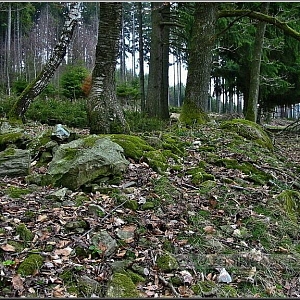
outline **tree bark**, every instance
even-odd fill
[[[266,28],[266,22],[259,21],[257,25],[254,44],[252,59],[250,66],[250,74],[249,91],[249,95],[246,112],[245,119],[250,120],[248,121],[257,122],[258,103],[260,78],[261,56],[262,57],[264,37]],[[267,14],[269,7],[269,2],[263,2],[262,12]]]
[[[130,132],[124,116],[123,111],[119,102],[116,96],[115,79],[115,73],[117,60],[119,40],[121,27],[121,21],[122,3],[114,2],[100,2],[100,13],[98,33],[98,40],[96,48],[96,60],[92,75],[92,85],[87,104],[87,111],[90,128],[90,132],[98,134],[121,133],[125,133]]]
[[[138,30],[139,36],[139,76],[140,89],[141,103],[141,111],[144,112],[145,110],[145,92],[144,73],[144,52],[143,33],[143,29],[142,10],[142,2],[138,2],[137,4],[138,8],[138,18],[139,26]]]
[[[11,3],[9,3],[8,8],[8,15],[7,34],[7,40],[6,65],[7,86],[7,92],[9,96],[11,93],[11,83],[10,79],[11,75],[11,42],[12,24],[12,16]]]
[[[35,80],[27,86],[15,103],[9,114],[9,117],[12,118],[18,119],[22,118],[23,122],[25,121],[24,116],[30,104],[34,99],[37,96],[42,92],[47,85],[65,56],[68,45],[69,45],[73,35],[73,32],[78,22],[78,18],[80,17],[79,2],[73,2],[71,3],[67,4],[68,12],[65,16],[65,21],[61,35],[57,44],[54,49],[52,54],[49,60]]]
[[[169,119],[168,100],[168,89],[169,51],[169,26],[162,23],[169,21],[170,9],[170,4],[161,2],[151,2],[151,11],[152,25],[151,40],[150,61],[148,85],[146,104],[146,112],[149,117],[155,117],[161,119]]]
[[[181,121],[189,125],[196,123],[204,123],[209,120],[206,112],[208,100],[208,95],[211,69],[212,65],[212,51],[215,44],[214,36],[217,18],[217,12],[218,4],[211,2],[195,2],[194,23],[192,30],[191,40],[188,51],[188,71],[185,95],[181,116]]]

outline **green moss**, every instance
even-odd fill
[[[151,201],[148,201],[142,205],[141,208],[143,210],[145,210],[154,209],[156,205],[155,204],[155,203]]]
[[[75,282],[76,280],[75,274],[73,269],[67,269],[65,270],[61,273],[59,277],[63,280],[65,284],[67,283],[69,284]]]
[[[271,140],[267,133],[265,132],[261,126],[255,123],[248,120],[240,119],[234,119],[229,121],[225,121],[221,123],[220,128],[223,129],[235,132],[241,136],[258,144],[265,148],[266,148],[272,151],[273,149],[273,145]]]
[[[2,156],[11,156],[15,155],[16,150],[14,149],[16,148],[10,147],[9,147],[2,152]]]
[[[164,173],[167,170],[168,166],[167,159],[165,156],[163,151],[161,150],[155,150],[151,151],[147,151],[145,154],[145,157],[147,162],[152,168],[155,172],[156,171],[160,173]]]
[[[131,279],[134,284],[137,284],[141,282],[145,282],[145,278],[138,274],[130,270],[126,270],[126,272],[125,272]]]
[[[40,269],[43,264],[44,259],[43,258],[43,257],[37,254],[30,254],[30,255],[26,257],[24,261],[20,264],[17,270],[17,273],[23,276],[27,276],[32,275],[35,271]]]
[[[24,195],[26,195],[32,192],[28,189],[21,188],[17,187],[8,187],[10,188],[6,189],[6,193],[9,194],[7,195],[13,198],[19,198]]]
[[[206,181],[211,180],[215,180],[214,176],[205,172],[201,167],[199,168],[194,168],[187,171],[187,174],[192,175],[192,180],[191,180],[193,184],[197,185]]]
[[[128,208],[134,211],[138,209],[138,202],[135,200],[127,200],[129,201],[125,202],[124,207],[127,208]]]
[[[271,178],[272,180],[272,176],[268,174],[263,171],[259,170],[252,165],[251,163],[245,162],[241,163],[234,159],[229,159],[225,158],[227,159],[220,159],[215,162],[215,164],[220,166],[224,166],[229,169],[236,169],[242,171],[244,174],[249,175],[249,179],[251,179],[254,183],[262,185],[267,183]]]
[[[25,224],[22,223],[20,224],[16,227],[16,232],[20,237],[23,241],[28,242],[33,240],[34,236],[34,234],[28,229],[27,228]]]
[[[199,296],[208,296],[215,295],[217,291],[217,284],[213,281],[201,281],[199,282],[191,287],[191,288],[196,295]]]
[[[20,252],[25,249],[24,243],[19,242],[11,240],[10,241],[9,239],[8,244],[14,247],[15,248],[15,252]]]
[[[172,153],[179,156],[184,156],[185,152],[185,149],[187,145],[188,144],[184,142],[179,138],[173,135],[167,134],[163,134],[162,137],[162,148],[166,150],[171,150]]]
[[[156,263],[158,268],[163,271],[166,272],[173,271],[171,270],[176,270],[179,266],[177,261],[175,257],[168,252],[164,252],[163,254],[158,257]]]
[[[166,200],[168,204],[169,203],[174,203],[174,202],[180,195],[180,193],[172,183],[168,177],[166,176],[162,176],[159,178],[153,179],[152,181],[153,185],[153,189],[156,194],[162,199]]]
[[[90,135],[92,136],[89,136],[85,138],[84,139],[83,146],[88,148],[89,147],[93,147],[95,144],[98,139],[99,141],[99,136],[94,135]]]
[[[51,141],[51,137],[52,131],[53,130],[49,129],[40,134],[40,135],[30,141],[27,146],[33,154],[34,155],[35,155],[39,152],[41,148]]]
[[[21,132],[11,132],[0,134],[0,146],[4,146],[5,145],[14,143],[21,139],[22,139],[23,133]]]
[[[65,152],[64,159],[67,160],[72,160],[77,156],[78,152],[78,150],[74,148],[68,148],[64,150]]]
[[[185,99],[183,104],[181,113],[179,119],[181,122],[187,125],[204,124],[208,122],[209,118],[207,114],[198,107],[196,105],[194,102],[189,100],[190,99]]]
[[[89,201],[89,197],[86,195],[76,195],[75,199],[75,203],[77,207],[82,206],[85,202]]]
[[[292,221],[297,222],[299,218],[300,214],[300,194],[298,191],[290,190],[283,190],[277,197],[277,199],[279,199],[287,214]]]
[[[237,298],[238,296],[238,292],[236,288],[230,285],[221,285],[219,288],[217,297],[225,298]]]
[[[132,280],[128,275],[121,273],[114,273],[108,285],[108,287],[106,297],[111,298],[131,298],[138,297],[139,295],[135,285]]]
[[[139,160],[143,156],[145,151],[154,150],[154,148],[149,145],[146,141],[141,138],[137,136],[121,134],[114,134],[112,135],[108,135],[112,141],[120,145],[124,150],[124,154],[126,158],[131,158],[135,160]]]

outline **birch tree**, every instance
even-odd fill
[[[25,118],[24,116],[30,104],[44,89],[48,84],[54,73],[61,63],[65,56],[68,47],[72,38],[74,30],[77,25],[78,21],[80,17],[80,4],[81,3],[77,2],[66,3],[67,14],[66,12],[65,16],[65,20],[63,28],[58,42],[54,49],[52,54],[49,60],[34,81],[28,85],[17,100],[9,113],[9,117],[15,119],[22,119],[23,122],[25,122]]]

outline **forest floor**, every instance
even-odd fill
[[[273,152],[245,140],[236,141],[234,135],[219,129],[217,125],[207,125],[179,137],[187,144],[186,154],[182,159],[180,169],[171,169],[164,174],[156,172],[145,162],[131,162],[121,183],[110,187],[114,192],[103,193],[98,191],[86,193],[80,191],[69,193],[67,201],[62,202],[51,200],[47,196],[58,188],[27,185],[23,177],[13,178],[0,178],[0,297],[105,297],[107,285],[114,267],[119,262],[125,269],[140,273],[141,281],[135,283],[141,297],[300,297],[299,267],[300,249],[298,215],[289,215],[285,205],[279,196],[285,190],[299,191],[300,143],[297,133],[275,132],[273,138],[275,147]],[[118,243],[118,250],[108,257],[103,256],[103,249],[92,249],[90,237],[94,230],[106,230]],[[20,276],[16,269],[29,253],[39,253],[44,259],[43,265],[30,276]],[[165,250],[177,259],[178,267],[163,271],[157,264],[157,259]],[[83,276],[100,285],[101,292],[74,288]],[[212,180],[195,182],[190,171],[201,164],[207,174],[214,176]],[[26,242],[16,230],[21,223],[33,234],[31,242]],[[246,168],[233,168],[219,162],[233,159]],[[127,208],[124,199],[136,200],[139,205],[137,209]],[[102,213],[98,215],[91,214],[89,209],[92,205],[101,206]],[[79,246],[90,250],[89,254],[83,255],[74,250]],[[275,127],[291,124],[281,120],[270,124]],[[146,209],[139,209],[148,200],[154,205]],[[127,232],[129,238],[120,240],[120,231]],[[83,228],[74,225],[78,220],[85,221]],[[87,199],[81,203],[76,202],[79,194]],[[24,194],[13,194],[19,187],[23,190]],[[249,170],[249,165],[254,166],[257,174]],[[300,213],[297,202],[293,212]],[[27,128],[34,134],[37,128]],[[18,244],[23,243],[24,247],[18,248]],[[40,172],[47,171],[41,168]]]

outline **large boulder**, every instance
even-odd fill
[[[272,141],[268,135],[261,126],[255,123],[248,120],[242,119],[233,119],[231,120],[222,122],[220,126],[221,129],[224,129],[232,132],[236,132],[239,135],[255,143],[260,145],[265,148],[269,149],[271,151],[273,150],[273,146]]]
[[[0,124],[0,151],[4,150],[9,146],[14,144],[18,148],[23,148],[23,150],[26,146],[25,145],[28,140],[28,138],[22,126],[23,125],[10,123],[7,121],[2,121],[1,119]]]
[[[125,158],[123,154],[123,148],[109,139],[94,135],[90,135],[90,136],[72,141],[72,142],[59,146],[50,164],[46,175],[51,178],[51,183],[57,186],[63,186],[75,191],[83,185],[94,181],[101,178],[107,178],[121,175],[126,169],[129,163]]]
[[[28,150],[24,150],[11,148],[7,148],[6,150],[0,152],[0,176],[25,176],[29,174],[30,160],[31,160],[30,151]]]

